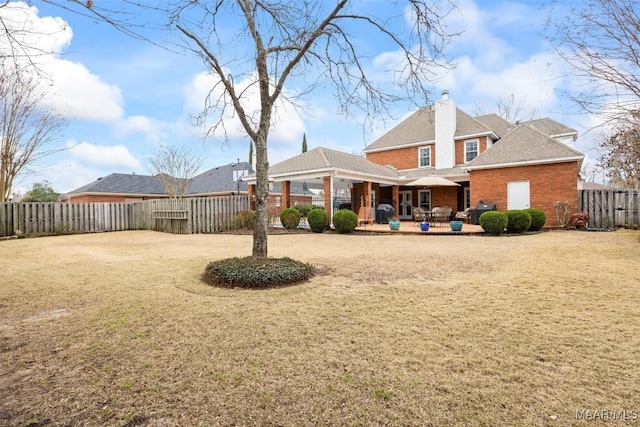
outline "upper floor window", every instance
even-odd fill
[[[418,152],[419,156],[419,167],[430,167],[431,165],[431,147],[427,146],[428,147],[420,147]]]
[[[470,141],[465,141],[465,163],[467,163],[471,161],[477,157],[479,153],[478,150],[478,140],[472,140]]]

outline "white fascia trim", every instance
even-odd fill
[[[363,150],[363,153],[373,153],[377,152],[395,150],[393,149],[408,148],[418,146],[422,146],[426,145],[435,144],[435,138],[434,140],[413,142],[404,144],[395,145],[387,147],[374,149],[367,149]]]
[[[60,195],[69,198],[77,197],[82,196],[107,196],[130,197],[170,197],[165,193],[160,194],[138,193],[128,193],[98,192],[82,192],[78,193],[67,193]]]
[[[507,163],[478,166],[469,166],[464,169],[468,171],[487,169],[491,169],[512,167],[534,165],[563,163],[573,161],[579,161],[583,160],[584,156],[575,156],[571,157],[552,159],[538,160]]]
[[[483,136],[492,136],[496,138],[494,139],[498,139],[498,136],[492,131],[486,131],[484,132],[460,136],[456,136],[455,135],[454,140],[458,141],[459,140],[472,139],[477,138]]]

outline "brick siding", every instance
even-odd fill
[[[546,226],[559,226],[555,213],[554,202],[559,201],[563,202],[569,201],[575,210],[577,203],[577,188],[578,166],[577,162],[562,163],[502,168],[498,169],[474,170],[470,173],[471,207],[476,206],[481,199],[485,202],[495,203],[498,210],[503,211],[507,209],[507,183],[511,181],[530,181],[530,206],[544,211],[547,217]]]

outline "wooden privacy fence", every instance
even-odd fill
[[[640,191],[636,190],[579,190],[578,199],[578,211],[589,213],[589,227],[600,228],[605,228],[622,227],[636,229],[640,228]]]
[[[37,233],[88,232],[144,229],[183,234],[220,232],[231,228],[237,213],[250,209],[249,196],[220,196],[172,200],[166,199],[151,200],[142,202],[102,203],[62,203],[58,202],[0,203],[0,237],[14,235],[19,232],[26,235]]]
[[[0,203],[0,236],[9,236],[19,233],[25,234],[42,233],[112,231],[128,230],[132,228],[132,207],[130,203],[72,203],[50,202],[32,202],[28,203]]]
[[[250,203],[249,196],[241,195],[239,196],[224,196],[176,199],[157,199],[136,203],[134,208],[137,227],[141,229],[148,229],[179,234],[222,232],[231,228],[237,214],[250,209]]]

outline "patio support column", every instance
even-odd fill
[[[332,214],[333,210],[332,201],[333,201],[332,194],[332,176],[323,176],[323,191],[324,205],[324,209],[329,219],[329,223],[332,224]]]
[[[282,181],[281,185],[282,193],[282,205],[283,209],[286,209],[291,207],[290,185],[290,181]]]
[[[392,193],[393,207],[395,211],[395,215],[397,216],[399,212],[399,186],[397,185],[393,185],[392,188]]]

